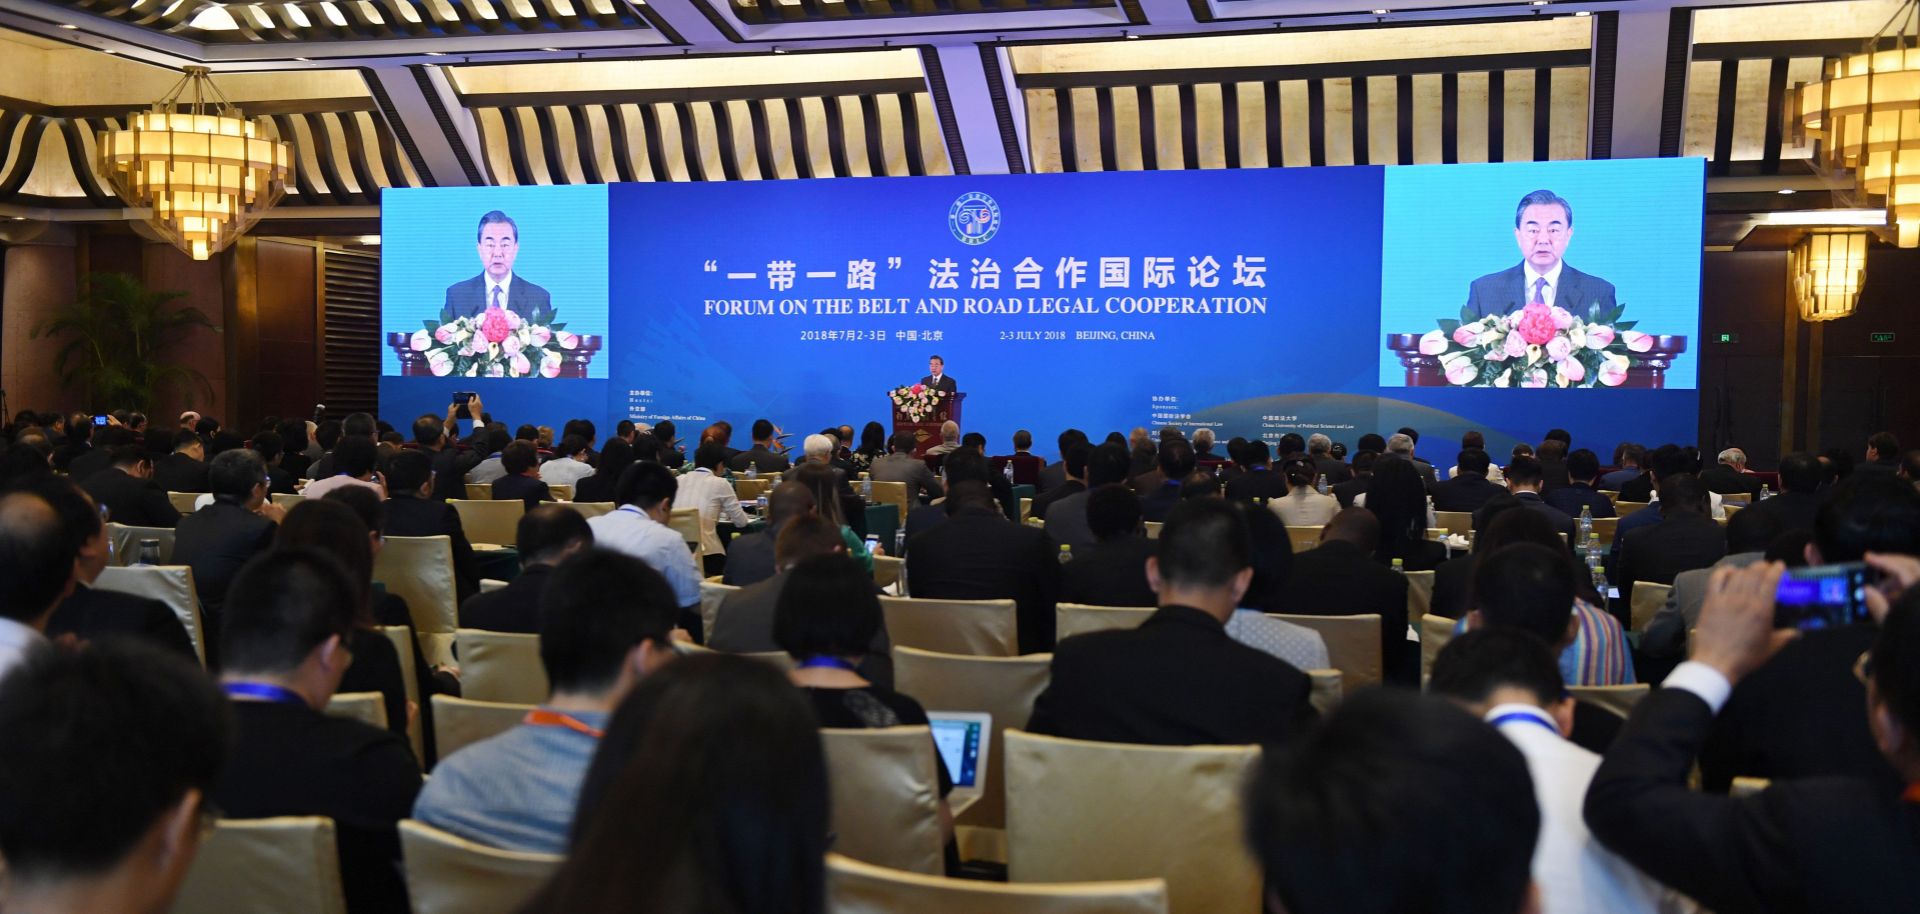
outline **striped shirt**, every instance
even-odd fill
[[[1568,686],[1600,686],[1633,684],[1637,682],[1624,630],[1615,617],[1576,596],[1572,614],[1577,626],[1574,641],[1560,654],[1559,665],[1564,683]],[[1464,617],[1453,626],[1456,634],[1467,630]]]

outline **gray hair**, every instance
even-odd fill
[[[1410,455],[1414,453],[1414,442],[1410,437],[1404,434],[1396,433],[1387,439],[1386,448],[1388,453]]]
[[[1192,443],[1197,446],[1204,446],[1212,444],[1215,439],[1215,434],[1211,428],[1202,427],[1195,430],[1192,435]]]
[[[812,434],[805,438],[803,444],[803,454],[808,459],[819,458],[823,460],[833,452],[834,446],[832,438],[822,434]]]
[[[1314,433],[1308,438],[1307,447],[1309,454],[1319,454],[1330,453],[1332,442],[1327,435],[1320,433]],[[1411,449],[1411,443],[1409,439],[1409,452]]]
[[[1728,448],[1718,453],[1718,462],[1722,464],[1737,465],[1743,465],[1747,462],[1747,458],[1743,450],[1738,448]]]
[[[214,494],[231,496],[245,500],[251,495],[255,487],[268,482],[266,467],[259,453],[246,448],[235,448],[223,452],[213,458],[208,467],[209,488]]]
[[[952,443],[957,442],[960,435],[960,429],[958,423],[952,420],[948,420],[942,424],[940,432],[943,443]]]

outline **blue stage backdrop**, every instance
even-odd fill
[[[1608,451],[1616,439],[1692,441],[1697,426],[1692,347],[1697,326],[1702,163],[1696,159],[1386,169],[1381,167],[792,181],[392,192],[385,209],[386,322],[408,333],[438,319],[448,285],[477,275],[471,223],[490,208],[562,214],[578,245],[534,273],[532,227],[521,262],[533,281],[605,282],[605,339],[583,381],[560,377],[461,377],[455,360],[382,379],[382,410],[390,419],[443,411],[452,390],[478,390],[498,420],[557,425],[571,416],[594,418],[604,436],[616,419],[673,420],[687,437],[717,418],[732,421],[739,446],[752,420],[766,416],[793,434],[890,418],[886,390],[919,381],[936,354],[965,393],[964,424],[1004,453],[1015,428],[1030,428],[1044,452],[1068,425],[1101,435],[1139,425],[1213,426],[1220,438],[1324,432],[1351,445],[1359,434],[1411,425],[1428,437],[1420,452],[1446,467],[1462,430],[1483,429],[1496,453],[1556,426],[1572,430],[1577,445]],[[1410,386],[1387,334],[1419,334],[1461,319],[1473,280],[1520,263],[1512,219],[1521,194],[1555,188],[1579,217],[1579,239],[1562,244],[1569,267],[1614,283],[1624,315],[1595,311],[1555,332],[1580,332],[1581,350],[1543,344],[1520,361],[1556,370],[1545,388],[1458,385],[1465,348],[1434,334],[1435,366],[1424,386]],[[1641,332],[1689,338],[1660,389],[1630,389],[1638,353],[1626,347]],[[570,329],[592,327],[594,302],[569,300],[551,299]],[[1629,326],[1588,348],[1583,330],[1604,320]],[[1474,351],[1476,371],[1509,364]],[[1551,312],[1511,331],[1540,334]],[[1566,282],[1567,306],[1586,293]],[[445,349],[431,330],[417,341]]]

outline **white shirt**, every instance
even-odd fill
[[[716,524],[723,518],[737,527],[744,527],[751,523],[751,519],[740,506],[738,498],[730,483],[705,468],[698,468],[680,477],[678,488],[673,505],[675,509],[698,508],[700,512],[702,549],[707,554],[724,554],[724,547],[717,534]]]
[[[574,486],[580,480],[594,475],[597,470],[588,463],[568,457],[560,457],[543,463],[538,470],[539,478],[550,485],[556,484]]]
[[[362,480],[343,474],[338,474],[334,476],[310,482],[301,493],[305,498],[312,499],[322,498],[329,492],[353,486],[358,486],[370,489],[383,499],[387,496],[384,488],[375,482]]]
[[[1268,508],[1282,519],[1285,525],[1321,527],[1327,523],[1340,508],[1337,499],[1330,495],[1322,495],[1307,486],[1297,486],[1284,497],[1268,499]]]
[[[499,289],[498,304],[502,310],[507,310],[510,297],[510,287],[513,280],[513,275],[510,271],[507,276],[496,282],[489,274],[486,278],[483,299],[483,309],[492,306],[494,302],[494,289]]]
[[[680,533],[648,516],[636,506],[626,505],[611,513],[589,519],[595,546],[640,559],[662,575],[671,587],[680,606],[693,606],[699,603],[701,576],[692,554]]]
[[[466,482],[474,484],[490,484],[506,476],[501,457],[497,454],[484,459],[469,472],[466,477]]]
[[[0,618],[0,679],[4,677],[14,669],[23,664],[32,656],[48,649],[50,645],[42,633],[31,627],[11,619]]]
[[[1550,306],[1554,305],[1557,295],[1558,284],[1564,265],[1564,261],[1556,261],[1555,265],[1544,274],[1537,272],[1529,260],[1523,262],[1523,272],[1525,285],[1523,291],[1523,304],[1532,302],[1536,280],[1544,278],[1547,283],[1543,288],[1540,300]]]
[[[1503,704],[1490,709],[1485,717],[1520,750],[1528,765],[1542,822],[1532,862],[1532,875],[1541,892],[1544,914],[1627,914],[1664,911],[1663,900],[1669,893],[1659,884],[1609,850],[1590,834],[1583,816],[1584,798],[1602,757],[1564,739],[1550,715],[1538,707],[1524,704]]]

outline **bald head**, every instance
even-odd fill
[[[960,430],[959,425],[955,422],[950,420],[943,423],[940,429],[940,432],[943,443],[952,444],[958,441],[960,434]]]
[[[774,487],[768,497],[769,524],[774,527],[780,527],[790,520],[814,512],[817,506],[816,497],[808,486],[796,481],[786,481]]]
[[[29,488],[0,495],[0,616],[39,629],[73,587],[79,540],[66,529],[61,517],[47,497]]]
[[[1349,507],[1338,512],[1327,524],[1322,532],[1322,541],[1338,540],[1359,546],[1362,550],[1371,553],[1377,548],[1380,535],[1380,527],[1377,517],[1368,509],[1361,507]]]

